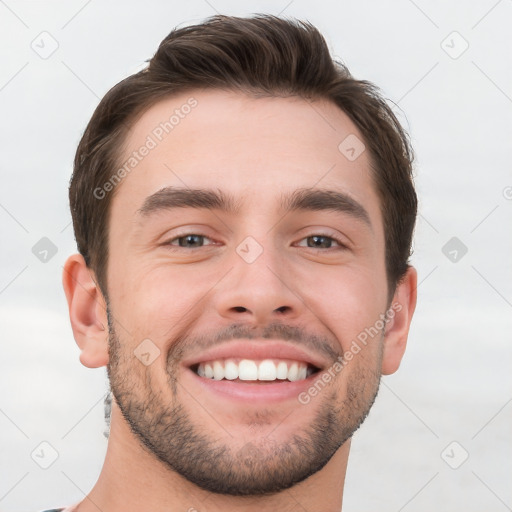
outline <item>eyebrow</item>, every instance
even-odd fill
[[[168,186],[147,197],[142,206],[136,213],[141,217],[147,217],[158,212],[180,208],[211,209],[234,215],[240,213],[241,203],[231,196],[219,189],[194,189]],[[296,190],[289,194],[281,194],[281,209],[287,212],[298,211],[332,211],[346,214],[364,223],[372,230],[372,225],[367,210],[357,201],[345,193],[332,190],[313,188],[305,188]]]

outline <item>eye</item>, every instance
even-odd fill
[[[205,235],[203,235],[196,233],[187,233],[174,238],[163,244],[175,248],[197,248],[205,246],[205,239],[213,243],[213,240]],[[343,249],[347,247],[338,239],[332,236],[325,234],[315,234],[304,238],[300,241],[306,241],[307,245],[300,243],[297,245],[315,249],[337,249],[332,243],[336,244],[339,249]]]
[[[307,248],[324,249],[332,249],[332,242],[336,243],[341,250],[347,247],[340,241],[336,238],[326,234],[315,234],[309,236],[302,239],[307,241]],[[303,247],[305,246],[300,244],[298,245]]]
[[[183,235],[176,237],[168,241],[165,245],[174,247],[191,248],[195,248],[204,246],[204,239],[212,241],[213,240],[204,235],[192,233],[188,233]],[[175,243],[177,240],[177,244]]]

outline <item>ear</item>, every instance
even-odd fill
[[[399,367],[400,363],[405,351],[411,321],[415,310],[417,298],[417,272],[414,267],[410,266],[402,280],[398,283],[388,314],[389,321],[387,325],[384,340],[382,367],[382,375],[388,375],[394,373]]]
[[[106,302],[99,288],[94,279],[94,274],[87,266],[83,257],[79,254],[74,254],[66,260],[63,270],[62,281],[68,305],[70,319],[75,340],[81,351],[80,360],[83,365],[90,368],[97,368],[108,364],[108,326],[106,310]]]

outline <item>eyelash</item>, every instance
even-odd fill
[[[313,237],[321,237],[330,239],[337,243],[339,247],[332,247],[324,249],[323,248],[305,247],[309,249],[324,251],[323,252],[337,249],[342,250],[348,247],[336,237],[331,234],[325,233],[314,233],[302,238],[300,241]],[[214,241],[209,237],[199,233],[186,233],[175,237],[171,239],[167,242],[162,245],[164,245],[173,248],[170,250],[184,250],[197,249],[202,247],[194,247],[190,248],[177,246],[171,244],[171,242],[185,238],[188,236],[197,236]]]

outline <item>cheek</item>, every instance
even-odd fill
[[[127,272],[130,278],[118,282],[115,295],[117,315],[134,337],[141,338],[149,338],[160,346],[164,345],[169,338],[176,336],[188,326],[197,316],[198,308],[203,309],[207,299],[208,292],[218,280],[218,275],[207,275],[191,268],[186,269],[182,267],[169,265],[158,266],[153,262],[146,267],[142,264],[135,270]]]
[[[384,312],[386,304],[386,288],[385,279],[372,269],[362,269],[351,266],[343,267],[328,267],[324,266],[315,271],[305,273],[296,280],[298,294],[317,317],[318,321],[328,326],[341,343],[344,350],[348,349],[352,340],[356,338],[359,333],[374,325],[380,314]]]

